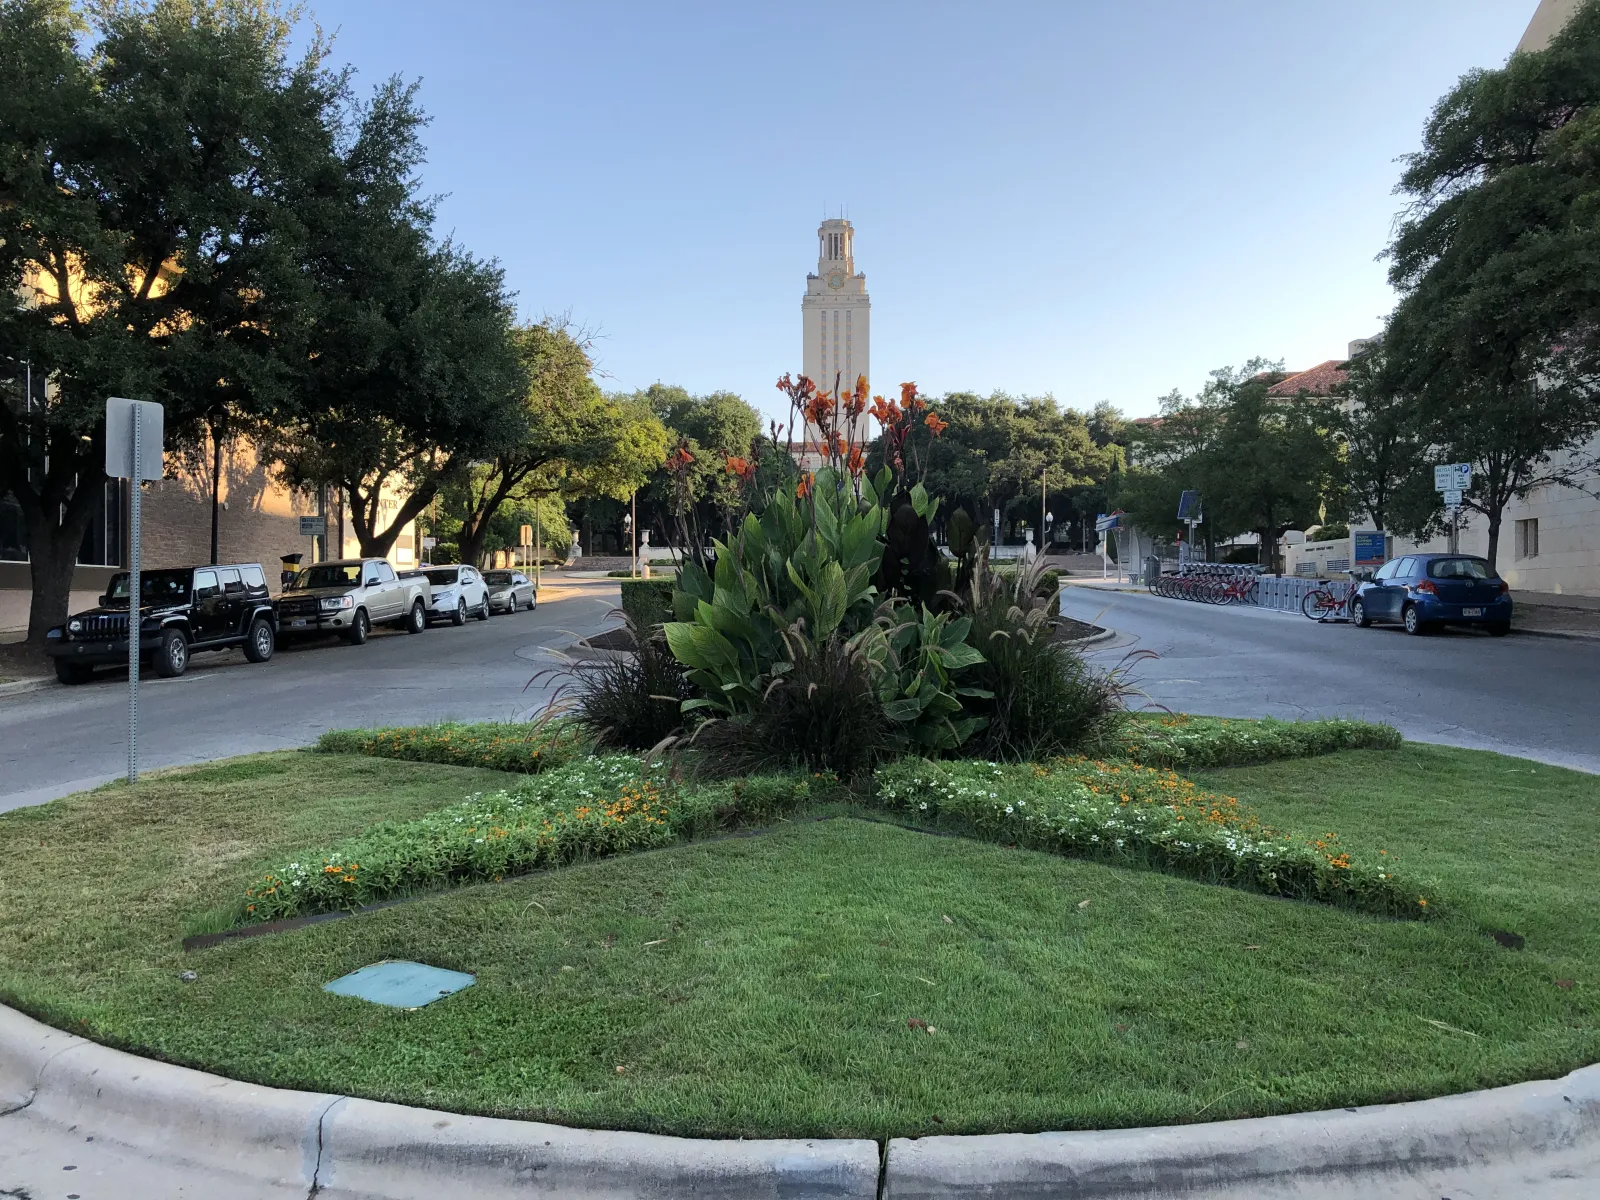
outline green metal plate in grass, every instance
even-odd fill
[[[373,1003],[404,1009],[417,1009],[470,986],[475,982],[475,975],[407,961],[385,961],[367,966],[324,985],[324,990],[331,993],[363,999]]]

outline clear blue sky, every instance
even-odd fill
[[[596,355],[608,388],[636,388],[661,379],[701,392],[725,388],[776,412],[775,377],[800,368],[800,300],[820,218],[847,205],[872,298],[874,390],[914,378],[924,389],[1046,393],[1083,408],[1105,398],[1140,416],[1170,389],[1196,390],[1209,369],[1260,354],[1300,368],[1343,354],[1347,340],[1373,332],[1392,303],[1380,254],[1400,203],[1392,184],[1433,103],[1468,68],[1501,65],[1526,26],[1536,0],[975,0],[969,3],[564,3],[311,0],[311,8],[365,88],[394,73],[420,81],[431,124],[425,189],[445,194],[440,228],[504,264],[525,316],[561,311],[602,333]]]

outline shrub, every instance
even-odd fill
[[[1048,615],[1057,590],[1045,591],[1039,581],[1054,572],[1044,571],[1037,561],[1009,571],[984,571],[981,562],[964,596],[972,622],[969,640],[985,659],[971,671],[970,681],[988,693],[989,699],[969,701],[970,708],[987,716],[987,726],[964,747],[964,753],[1009,761],[1044,758],[1068,753],[1104,737],[1121,707],[1120,680],[1089,667],[1075,650],[1054,637]]]
[[[800,767],[845,778],[862,776],[903,747],[874,689],[869,664],[861,650],[833,638],[818,646],[796,637],[791,670],[775,678],[762,703],[748,714],[705,722],[695,733],[692,743],[697,771],[710,777],[753,774],[778,769]]]
[[[995,840],[1123,865],[1159,870],[1272,895],[1337,904],[1385,915],[1420,917],[1437,909],[1424,890],[1395,877],[1389,861],[1380,867],[1354,862],[1331,833],[1311,842],[1298,842],[1265,826],[1232,798],[1205,792],[1170,771],[1129,764],[1108,764],[1080,758],[1009,767],[974,761],[943,763],[912,759],[881,768],[875,776],[877,802],[918,819]]]
[[[621,584],[621,607],[636,631],[648,631],[672,619],[673,594],[676,582],[670,577],[645,579],[625,579]]]
[[[1033,596],[1046,601],[1048,616],[1060,616],[1060,599],[1061,581],[1065,573],[1056,568],[1039,569],[1035,566],[1036,576],[1033,586]],[[997,578],[1004,580],[1014,580],[1018,577],[1019,569],[1027,568],[1008,564],[990,567],[990,573]]]
[[[322,734],[313,747],[317,752],[360,754],[413,761],[531,773],[562,765],[589,749],[576,726],[571,722],[553,720],[528,723],[444,723],[428,726],[329,731]]]
[[[1097,746],[1098,753],[1148,765],[1190,769],[1247,765],[1274,760],[1320,755],[1348,749],[1394,749],[1402,743],[1401,735],[1390,726],[1349,719],[1330,719],[1292,722],[1273,719],[1235,719],[1177,714],[1144,714],[1133,715],[1106,733]]]
[[[675,787],[658,764],[647,766],[631,755],[586,758],[502,791],[479,795],[413,820],[380,824],[323,850],[306,851],[247,886],[242,904],[244,921],[258,922],[354,908],[416,893],[470,882],[496,881],[519,872],[657,847],[723,829],[775,819],[811,802],[811,781],[803,777],[756,778],[706,787]]]
[[[628,616],[625,623],[636,642],[634,654],[607,656],[595,661],[576,663],[566,671],[573,693],[570,707],[575,721],[599,746],[647,751],[683,730],[684,720],[680,705],[693,694],[681,665],[674,659],[657,630],[654,636],[641,636],[641,628]]]

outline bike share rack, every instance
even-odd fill
[[[1307,596],[1314,591],[1329,591],[1346,599],[1357,581],[1332,581],[1292,576],[1265,575],[1259,566],[1193,562],[1182,565],[1175,575],[1161,574],[1151,570],[1151,561],[1146,559],[1146,585],[1152,593],[1168,597],[1215,603],[1241,603],[1276,611],[1301,613]],[[1231,599],[1225,598],[1225,588],[1232,582],[1242,578],[1253,578],[1254,583],[1244,594]],[[1327,619],[1346,620],[1342,615]]]

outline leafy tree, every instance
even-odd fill
[[[1412,202],[1391,246],[1391,280],[1403,295],[1388,329],[1385,348],[1416,400],[1420,420],[1438,456],[1474,463],[1474,482],[1465,504],[1487,518],[1490,562],[1495,561],[1505,505],[1541,486],[1574,485],[1596,466],[1593,453],[1572,453],[1600,428],[1595,380],[1600,374],[1600,50],[1600,4],[1586,2],[1544,52],[1514,55],[1503,69],[1468,73],[1437,105],[1425,128],[1422,149],[1411,156],[1398,187]]]
[[[694,511],[684,514],[686,528],[727,530],[743,503],[740,480],[726,469],[730,457],[760,461],[761,418],[756,409],[734,393],[719,391],[697,397],[680,386],[657,383],[630,395],[631,402],[649,408],[667,430],[668,446],[685,450],[691,457],[687,465],[674,474],[660,461],[638,500],[648,515],[640,517],[668,538],[674,537],[679,507],[689,505]]]
[[[292,371],[309,319],[301,202],[317,190],[330,161],[329,125],[343,97],[343,80],[324,71],[321,41],[292,60],[289,22],[266,0],[158,0],[148,5],[108,3],[90,8],[92,26],[62,0],[2,0],[0,9],[0,292],[23,296],[23,304],[0,306],[0,358],[50,381],[49,389],[24,401],[13,382],[0,404],[0,492],[15,496],[27,525],[33,587],[28,636],[34,641],[65,617],[76,554],[104,489],[104,401],[109,394],[163,402],[168,429],[179,439],[277,413],[293,402]]]
[[[1285,376],[1259,359],[1239,369],[1219,368],[1199,395],[1190,401],[1175,393],[1163,400],[1161,419],[1142,428],[1132,452],[1135,463],[1123,478],[1117,501],[1141,526],[1155,530],[1176,525],[1177,501],[1182,489],[1198,490],[1202,497],[1205,535],[1213,554],[1216,540],[1250,530],[1260,536],[1263,562],[1276,565],[1278,540],[1284,531],[1319,522],[1327,508],[1342,504],[1334,432],[1336,409],[1328,400],[1303,393],[1295,398],[1275,398],[1267,391]]]
[[[1393,528],[1416,537],[1425,533],[1438,499],[1432,488],[1427,444],[1413,397],[1402,389],[1395,370],[1380,341],[1346,364],[1349,380],[1338,390],[1341,407],[1337,414],[1337,428],[1350,517],[1367,516],[1380,531]]]
[[[423,157],[418,134],[425,118],[416,105],[415,89],[390,80],[343,130],[337,190],[312,211],[315,244],[310,268],[318,293],[317,319],[301,375],[302,409],[279,443],[279,460],[290,485],[331,484],[343,490],[362,555],[385,556],[403,530],[451,479],[465,474],[470,464],[520,440],[525,431],[526,367],[513,336],[514,308],[500,267],[431,237],[432,207],[416,198],[414,172]]]
[[[479,562],[490,545],[486,539],[502,506],[509,500],[538,500],[551,497],[624,496],[641,486],[665,456],[667,436],[659,421],[639,403],[604,397],[592,378],[586,338],[569,327],[563,319],[550,319],[518,330],[515,337],[529,381],[523,404],[525,424],[522,436],[469,474],[451,508],[461,516],[459,539],[462,562]]]

